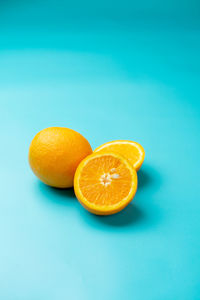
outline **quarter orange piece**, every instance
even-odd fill
[[[131,165],[127,159],[116,153],[96,153],[87,157],[81,162],[76,171],[74,179],[74,187],[75,193],[80,203],[89,211],[98,215],[110,215],[118,212],[128,205],[135,195],[137,188],[137,174],[135,170]]]
[[[88,141],[79,133],[71,129],[63,127],[51,127],[43,130],[38,133],[33,139],[30,146],[29,151],[29,162],[32,170],[37,177],[46,184],[54,187],[61,188],[67,188],[73,186],[73,181],[75,172],[77,167],[83,158],[92,153],[92,149]]]
[[[102,153],[113,152],[121,154],[123,156],[129,160],[129,161],[136,170],[137,171],[139,170],[144,160],[145,156],[145,152],[143,148],[140,144],[133,141],[123,140],[118,140],[114,141],[108,142],[100,146],[93,151]]]

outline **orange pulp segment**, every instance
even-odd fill
[[[108,142],[100,146],[93,151],[96,152],[102,152],[100,153],[114,152],[118,153],[122,155],[129,160],[129,161],[137,171],[139,170],[144,160],[145,154],[145,152],[142,146],[138,143],[132,141],[124,140],[118,140],[114,141]]]
[[[137,174],[135,170],[128,161],[127,159],[116,153],[96,153],[87,157],[81,162],[76,171],[74,181],[74,185],[75,193],[79,201],[86,209],[95,214],[104,215],[114,214],[122,210],[133,198],[137,189]]]

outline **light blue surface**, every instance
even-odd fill
[[[158,1],[120,2],[102,1],[96,4],[92,1],[77,1],[70,4],[66,1],[8,1],[0,3],[0,135],[1,140],[0,157],[0,300],[55,300],[59,299],[82,300],[200,300],[200,188],[199,181],[200,159],[200,38],[199,5],[197,1],[168,1],[164,4]],[[50,126],[66,126],[81,132],[90,142],[93,148],[107,141],[118,139],[128,139],[140,142],[146,150],[146,158],[139,175],[139,188],[133,203],[118,215],[107,217],[93,216],[83,209],[70,190],[62,191],[49,188],[38,181],[30,171],[27,160],[28,147],[34,135],[40,130]]]

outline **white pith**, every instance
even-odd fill
[[[106,187],[106,186],[110,185],[113,179],[115,179],[119,178],[119,174],[115,173],[112,173],[116,171],[116,169],[114,168],[112,169],[111,169],[109,173],[105,173],[102,175],[101,175],[100,179],[100,183]]]

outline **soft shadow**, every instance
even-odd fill
[[[117,214],[109,216],[97,216],[91,215],[90,220],[107,225],[107,226],[118,227],[128,226],[133,228],[136,227],[140,227],[145,228],[149,227],[154,226],[160,221],[161,216],[161,212],[158,205],[155,204],[155,200],[153,196],[154,192],[159,188],[162,183],[161,177],[157,170],[152,167],[153,166],[145,165],[138,173],[138,190],[136,194],[134,199],[134,203],[130,203],[126,208]]]
[[[156,203],[156,199],[154,199],[153,195],[155,191],[159,188],[162,183],[161,177],[157,171],[150,166],[146,166],[146,167],[138,172],[138,190],[134,199],[134,203],[130,203],[127,207],[120,212],[116,214],[108,216],[100,216],[94,215],[85,210],[76,200],[73,188],[67,189],[61,189],[50,187],[37,180],[36,186],[43,198],[59,206],[60,205],[66,206],[77,205],[77,208],[81,213],[84,219],[89,223],[93,225],[98,223],[109,227],[128,227],[133,228],[142,227],[143,229],[146,227],[155,226],[156,223],[160,222],[161,214],[159,207]]]
[[[153,179],[150,175],[150,174],[151,173],[146,170],[139,170],[138,173],[138,186],[139,188],[143,188],[151,184],[153,180]]]
[[[154,168],[150,165],[144,165],[138,172],[138,189],[144,191],[148,188],[149,189],[152,191],[158,189],[162,183],[162,180],[161,175],[158,171],[158,170]]]
[[[114,215],[106,216],[99,216],[88,213],[90,218],[94,219],[92,220],[94,221],[105,224],[106,225],[114,227],[120,227],[127,226],[131,224],[135,224],[143,221],[144,218],[145,220],[145,215],[141,209],[137,206],[134,204],[130,203],[124,210]]]
[[[66,202],[73,201],[76,199],[73,188],[62,189],[51,187],[46,185],[40,181],[38,181],[38,187],[41,193],[47,198],[54,201],[58,202],[58,201],[62,203]]]

